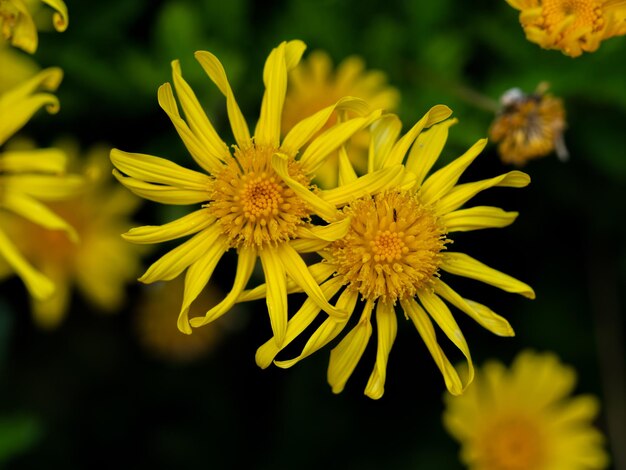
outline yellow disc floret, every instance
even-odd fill
[[[235,157],[226,162],[224,169],[215,176],[211,202],[206,206],[218,220],[233,246],[255,246],[259,248],[287,241],[295,236],[297,227],[305,223],[310,213],[304,202],[282,180],[274,171],[271,164],[272,155],[278,151],[273,148],[252,145],[244,150],[235,147]],[[310,180],[305,176],[297,162],[291,156],[288,166],[290,176],[303,185],[309,186]]]
[[[337,274],[344,276],[349,288],[355,289],[367,300],[380,300],[386,303],[413,297],[418,290],[430,287],[437,275],[441,257],[440,253],[446,244],[445,231],[430,208],[424,205],[416,194],[404,191],[390,191],[370,197],[364,197],[353,202],[343,210],[343,215],[351,219],[350,229],[345,237],[333,243],[330,248],[329,259],[336,264]]]
[[[542,15],[542,19],[544,27],[551,32],[560,26],[567,17],[573,16],[573,20],[562,34],[562,37],[575,30],[591,32],[596,32],[602,29],[604,23],[602,7],[599,2],[591,0],[544,0],[542,3],[543,8]]]

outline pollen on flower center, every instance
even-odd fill
[[[568,26],[568,30],[583,28],[588,27],[590,32],[594,32],[600,30],[603,26],[602,9],[598,2],[591,0],[544,0],[542,4],[543,8],[542,15],[545,28],[549,30],[558,28],[561,23],[570,15],[574,16],[573,22]]]
[[[533,468],[543,468],[544,454],[542,444],[543,440],[540,435],[536,425],[530,420],[524,417],[513,416],[501,419],[487,428],[480,444],[483,456],[483,462],[486,468],[497,470],[523,470]]]
[[[230,239],[233,246],[255,246],[259,248],[284,242],[295,236],[297,227],[305,222],[311,213],[304,201],[295,194],[274,171],[271,164],[272,157],[278,150],[274,148],[253,145],[243,150],[235,147],[234,158],[229,159],[222,170],[215,175],[211,201],[206,207],[218,220],[224,232]],[[305,186],[309,187],[310,181],[294,158],[289,157],[288,170],[291,177]]]
[[[375,196],[358,199],[344,209],[344,216],[351,218],[351,225],[345,237],[333,243],[329,249],[330,259],[336,266],[337,274],[344,276],[348,288],[354,289],[361,293],[364,299],[395,303],[396,301],[415,296],[418,290],[430,287],[436,278],[441,258],[441,251],[447,242],[445,238],[445,231],[429,207],[425,206],[415,194],[403,191],[389,191]]]

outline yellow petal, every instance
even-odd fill
[[[480,192],[491,187],[508,187],[521,188],[527,186],[530,182],[530,177],[525,173],[518,171],[511,171],[511,172],[489,179],[458,185],[451,189],[448,194],[439,200],[435,206],[437,214],[445,214],[457,209]]]
[[[218,143],[215,149],[213,146],[207,147],[205,142],[201,141],[199,137],[193,132],[179,114],[178,108],[171,87],[170,83],[164,83],[158,90],[158,101],[160,106],[168,115],[175,127],[185,146],[195,161],[208,172],[213,174],[219,171],[221,164],[217,158],[223,155]],[[210,142],[214,142],[211,138]]]
[[[211,246],[217,242],[221,234],[221,228],[218,223],[198,233],[188,240],[164,255],[151,265],[144,275],[139,278],[139,281],[147,284],[161,280],[171,280],[178,276],[183,270],[196,261],[208,251]]]
[[[211,244],[204,254],[196,261],[190,265],[186,272],[182,305],[178,316],[177,325],[180,331],[186,334],[191,334],[190,322],[188,317],[190,306],[206,286],[213,274],[217,265],[224,254],[229,248],[228,239],[225,237],[219,237],[215,243]]]
[[[273,337],[257,349],[255,358],[258,366],[262,368],[267,368],[272,362],[280,351],[288,345],[311,325],[317,317],[321,310],[317,304],[310,299],[307,299],[293,317],[289,320],[285,337],[282,347],[278,348],[276,342]],[[287,361],[276,361],[277,366],[283,368],[288,368],[311,353],[307,349],[311,343],[318,340],[320,331],[327,322],[331,322],[345,325],[345,322],[338,322],[332,317],[328,317],[322,326],[312,335],[304,349],[302,354],[297,358]],[[334,278],[321,285],[324,295],[330,298],[336,294],[343,285],[337,278]],[[337,307],[344,306],[339,301]]]
[[[370,130],[371,136],[368,160],[368,174],[382,167],[382,164],[387,158],[398,138],[402,127],[402,121],[394,114],[385,114],[372,124]]]
[[[53,174],[65,171],[67,160],[65,153],[59,149],[53,148],[37,149],[23,151],[8,151],[0,154],[0,171],[15,173],[29,173],[34,172],[49,173]]]
[[[248,126],[244,117],[237,103],[227,78],[226,73],[220,61],[212,53],[205,51],[197,51],[194,55],[211,80],[215,83],[227,100],[227,111],[233,134],[239,148],[243,149],[247,148],[251,144],[251,140]]]
[[[274,154],[272,157],[272,166],[275,171],[292,190],[310,206],[313,212],[328,221],[334,220],[338,212],[334,205],[330,204],[311,192],[309,189],[291,177],[288,172],[288,160],[286,156],[282,154]]]
[[[379,161],[380,167],[387,167],[403,163],[403,161],[410,147],[423,129],[428,127],[441,121],[448,118],[452,112],[446,105],[436,105],[429,110],[406,134],[395,143],[392,149],[384,160]]]
[[[37,199],[47,201],[53,201],[64,200],[79,195],[84,188],[85,181],[81,176],[75,175],[70,175],[66,176],[56,175],[18,174],[4,177],[0,176],[0,184],[7,193],[13,191],[31,196]]]
[[[192,89],[183,78],[179,61],[175,59],[172,63],[173,80],[177,95],[179,99],[189,126],[191,130],[196,137],[198,142],[204,147],[205,151],[200,154],[198,162],[204,169],[210,173],[214,173],[222,167],[220,160],[223,161],[230,157],[230,153],[226,144],[218,135],[204,111]]]
[[[67,29],[69,22],[68,12],[65,3],[61,0],[40,0],[44,3],[52,7],[56,11],[53,15],[53,24],[57,32],[62,32]]]
[[[306,264],[300,256],[292,247],[287,244],[277,246],[274,251],[280,259],[286,273],[320,308],[330,315],[339,318],[346,318],[349,313],[338,309],[329,303],[325,297],[319,285],[311,275]]]
[[[449,340],[460,350],[466,359],[468,368],[467,382],[463,388],[463,390],[474,380],[474,367],[469,348],[460,328],[455,320],[446,304],[435,294],[429,291],[418,291],[418,295],[420,302],[444,333]]]
[[[199,327],[205,325],[218,318],[229,311],[235,304],[238,298],[245,288],[252,274],[256,262],[257,256],[256,250],[252,247],[246,248],[245,247],[238,250],[238,262],[234,282],[231,290],[222,301],[208,311],[204,317],[197,317],[190,320],[192,327]],[[186,307],[185,302],[182,307]]]
[[[445,226],[448,232],[461,231],[469,231],[488,228],[500,228],[505,227],[513,223],[518,216],[518,212],[508,212],[496,207],[486,206],[477,206],[471,208],[450,212],[442,216],[440,220]]]
[[[159,226],[145,226],[133,228],[121,236],[126,240],[138,244],[147,244],[158,243],[175,239],[194,234],[208,227],[214,223],[216,219],[208,213],[207,209],[200,209],[169,223]]]
[[[37,299],[45,299],[50,297],[54,291],[54,284],[45,276],[33,268],[19,252],[2,230],[0,230],[0,257],[4,258],[14,271],[23,281],[31,296]]]
[[[376,319],[378,340],[377,349],[376,362],[373,371],[370,376],[364,394],[373,399],[378,399],[383,396],[388,358],[397,334],[397,320],[393,304],[379,302],[376,311]]]
[[[494,312],[486,306],[470,300],[463,298],[440,279],[435,280],[435,293],[442,297],[447,301],[468,315],[485,328],[498,336],[511,337],[515,335],[513,329],[507,320]]]
[[[266,302],[270,319],[271,326],[276,346],[280,349],[285,341],[286,333],[288,312],[286,278],[285,267],[278,252],[274,249],[270,248],[266,248],[259,251],[259,256],[261,261],[266,282],[267,290]]]
[[[406,169],[416,175],[416,184],[420,186],[435,163],[438,159],[445,145],[448,135],[449,128],[459,121],[456,119],[450,119],[433,126],[428,130],[419,134],[412,147],[406,162]]]
[[[372,301],[367,301],[360,319],[358,323],[341,341],[336,347],[331,350],[327,376],[328,382],[331,386],[333,393],[340,393],[344,388],[347,381],[351,375],[363,354],[372,332],[372,328],[370,319],[374,304]]]
[[[53,282],[55,286],[54,294],[44,300],[36,299],[31,300],[33,319],[37,326],[44,329],[52,329],[58,327],[66,315],[70,299],[70,288],[69,281],[66,276],[60,273],[55,274],[49,269],[48,276]]]
[[[27,6],[23,0],[9,0],[9,6],[17,10],[16,18],[11,20],[3,18],[3,27],[2,31],[3,39],[10,39],[13,46],[18,47],[27,52],[32,54],[36,51],[38,44],[37,28]]]
[[[348,184],[355,181],[358,177],[355,170],[348,156],[345,146],[341,146],[338,152],[338,182],[340,186]]]
[[[486,146],[487,139],[481,139],[469,149],[460,157],[456,159],[430,176],[424,183],[421,189],[422,198],[425,204],[433,204],[448,193],[455,185],[464,171]]]
[[[402,307],[406,315],[411,319],[428,349],[436,364],[443,376],[446,387],[452,395],[460,395],[464,388],[463,384],[458,373],[452,365],[438,344],[436,337],[434,328],[431,321],[426,313],[413,298],[408,300],[401,300]]]
[[[166,185],[152,184],[130,177],[123,176],[119,171],[114,169],[113,174],[118,181],[135,194],[146,199],[164,204],[181,205],[187,205],[207,202],[210,198],[210,192],[207,190],[203,191],[183,189]]]
[[[275,148],[279,147],[281,117],[287,86],[287,69],[285,61],[285,49],[286,43],[284,42],[272,50],[266,61],[263,73],[263,80],[265,87],[265,92],[262,101],[260,115],[255,131],[255,142],[261,145]]]
[[[517,293],[530,299],[535,299],[535,294],[532,288],[526,284],[508,275],[494,269],[463,253],[444,252],[442,260],[441,269],[449,273],[477,280],[494,286],[511,293]]]
[[[308,239],[320,240],[328,242],[333,242],[345,236],[350,228],[350,222],[349,218],[345,218],[345,219],[322,226],[317,225],[310,227],[301,226],[297,228],[296,237],[296,241],[301,238]]]
[[[112,149],[110,155],[112,163],[122,172],[131,177],[151,183],[155,183],[173,186],[183,189],[202,191],[206,191],[212,182],[212,178],[205,174],[192,170],[187,169],[166,159],[143,154],[123,152],[117,149]]]

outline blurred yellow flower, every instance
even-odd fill
[[[343,60],[334,71],[332,61],[328,54],[322,51],[313,51],[295,68],[289,72],[289,86],[286,97],[282,117],[282,132],[286,133],[303,119],[346,96],[352,96],[363,99],[374,109],[380,108],[389,111],[395,111],[399,101],[399,92],[387,84],[386,77],[383,72],[365,69],[365,64],[361,58],[353,56]],[[350,160],[359,173],[366,173],[367,152],[369,140],[366,129],[354,134],[350,142]],[[337,180],[337,154],[328,159],[317,171],[314,181],[324,188],[336,187]],[[319,132],[325,130],[335,124],[337,120],[333,115]]]
[[[54,9],[52,20],[55,29],[60,32],[65,31],[68,25],[68,14],[66,4],[61,0],[39,0],[35,1],[23,0],[0,0],[0,31],[3,39],[8,41],[13,45],[27,52],[32,53],[36,51],[38,44],[38,39],[37,28],[33,16],[33,10],[39,7],[40,2],[46,4]]]
[[[197,331],[192,335],[183,334],[176,327],[176,314],[172,315],[179,307],[184,286],[184,281],[182,277],[178,277],[171,282],[158,282],[146,287],[142,290],[140,301],[136,310],[136,329],[140,343],[152,355],[163,360],[179,363],[187,363],[201,358],[216,348],[227,331],[223,322],[229,318],[225,317]],[[218,291],[208,288],[203,291],[191,308],[191,315],[201,315],[220,301],[221,297]]]
[[[345,224],[345,234],[334,241],[304,240],[293,242],[320,254],[325,260],[310,267],[328,299],[339,294],[336,307],[354,313],[359,297],[362,303],[360,318],[330,353],[328,380],[334,393],[341,392],[363,354],[372,333],[371,319],[375,311],[378,340],[376,363],[365,390],[367,396],[376,400],[383,395],[388,357],[397,333],[396,307],[398,303],[406,318],[411,319],[441,372],[448,390],[458,396],[472,380],[473,368],[469,348],[462,333],[445,301],[461,310],[490,331],[501,336],[513,336],[513,330],[507,321],[482,304],[463,298],[440,278],[441,272],[470,278],[528,298],[535,298],[531,287],[482,263],[466,254],[446,251],[450,233],[509,226],[519,214],[489,206],[461,207],[479,192],[497,186],[521,188],[530,182],[528,175],[515,171],[485,180],[457,185],[460,176],[486,145],[486,139],[479,141],[464,154],[428,177],[445,143],[452,120],[443,121],[452,113],[446,106],[435,106],[410,130],[399,139],[401,123],[394,115],[386,116],[372,126],[373,150],[369,164],[370,173],[358,179],[353,172],[345,171],[339,175],[341,184],[337,189],[320,192],[318,197],[344,207],[336,217]],[[274,362],[279,367],[290,367],[330,342],[349,325],[346,320],[328,317],[309,339],[300,355],[294,359]],[[431,318],[466,358],[470,373],[464,383],[438,344]],[[288,323],[284,347],[313,323],[321,309],[307,300]],[[281,348],[272,338],[257,350],[257,364],[264,368],[270,365]],[[246,293],[241,299],[249,300],[262,293],[260,288]]]
[[[74,283],[87,300],[103,312],[114,312],[120,309],[125,299],[125,284],[136,278],[140,271],[140,248],[128,244],[120,236],[120,232],[128,229],[131,224],[129,217],[136,210],[139,201],[122,188],[113,184],[108,154],[110,147],[94,146],[83,158],[79,158],[79,150],[72,140],[58,145],[70,158],[70,166],[75,166],[85,177],[84,191],[77,197],[49,203],[49,207],[66,220],[76,230],[78,241],[69,239],[64,233],[57,230],[49,230],[31,221],[15,217],[7,220],[7,230],[17,247],[55,286],[55,292],[47,299],[32,299],[32,309],[37,326],[48,328],[57,327],[67,313]]]
[[[603,448],[603,435],[591,425],[598,413],[598,402],[593,396],[585,395],[570,397],[576,381],[576,374],[573,368],[563,365],[554,354],[525,351],[517,356],[509,370],[499,362],[491,361],[476,373],[476,380],[461,397],[446,396],[443,420],[448,431],[461,445],[460,459],[472,470],[592,470],[603,469],[608,466],[608,457]]]
[[[79,176],[65,174],[66,155],[58,149],[14,150],[3,150],[0,154],[0,212],[12,212],[48,230],[62,231],[73,240],[77,239],[75,230],[65,221],[40,201],[55,201],[69,198],[78,194],[82,187],[83,181]],[[62,71],[56,68],[50,68],[42,71],[32,78],[0,95],[0,147],[30,119],[35,112],[44,106],[51,113],[57,113],[60,103],[54,95],[39,90],[55,91],[62,78]],[[32,296],[37,299],[45,299],[52,295],[54,287],[51,281],[35,269],[22,255],[4,231],[2,226],[0,230],[0,256],[17,275],[21,277]]]
[[[514,88],[504,93],[501,99],[501,108],[490,128],[489,135],[493,142],[498,143],[498,152],[503,163],[515,165],[519,167],[524,165],[530,160],[543,157],[555,151],[560,160],[565,161],[569,156],[564,142],[563,135],[566,126],[565,117],[565,111],[561,100],[545,93],[548,85],[541,84],[533,94],[525,94],[520,89]]]
[[[177,326],[182,332],[191,333],[191,328],[204,325],[227,313],[235,303],[251,277],[256,261],[260,258],[265,278],[271,286],[266,298],[271,326],[278,343],[283,341],[287,322],[287,277],[291,278],[326,311],[336,316],[343,314],[328,303],[300,255],[289,242],[309,232],[310,217],[314,214],[334,216],[334,207],[327,204],[318,209],[310,207],[300,195],[311,189],[311,177],[324,160],[356,132],[371,123],[381,112],[371,112],[364,102],[353,98],[343,99],[302,120],[281,140],[281,117],[287,85],[287,72],[296,66],[305,48],[301,41],[282,42],[269,54],[263,73],[265,88],[259,119],[252,135],[236,101],[222,64],[209,52],[196,52],[195,56],[211,79],[226,97],[228,115],[236,143],[231,150],[216,132],[190,87],[183,79],[178,61],[172,62],[174,87],[186,118],[182,119],[169,82],[161,86],[158,95],[160,105],[169,116],[190,153],[203,172],[187,169],[165,159],[147,155],[128,153],[113,149],[111,159],[117,168],[114,172],[119,181],[139,196],[165,204],[199,204],[199,209],[167,225],[134,228],[123,237],[136,243],[158,243],[191,235],[192,237],[156,261],[139,280],[145,283],[173,279],[186,270],[185,289]],[[203,317],[189,318],[189,307],[210,280],[219,261],[226,252],[233,248],[237,250],[238,260],[232,291]],[[358,116],[334,127],[314,138],[337,109],[354,111]],[[286,184],[286,179],[298,181],[294,190]],[[299,152],[306,144],[306,151]]]
[[[559,49],[566,55],[573,57],[578,57],[584,52],[593,52],[597,50],[603,40],[613,37],[626,34],[626,3],[622,0],[506,0],[509,5],[520,11],[519,18],[528,40],[538,44],[544,49]]]
[[[29,56],[18,50],[9,46],[7,43],[0,40],[0,94],[5,92],[30,78],[36,74],[40,69],[34,60]]]

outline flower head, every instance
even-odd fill
[[[573,57],[579,56],[584,52],[595,52],[603,40],[613,37],[626,34],[626,3],[620,0],[506,0],[512,7],[521,11],[519,18],[528,40],[538,44],[544,49],[559,49],[566,55]]]
[[[33,18],[32,3],[25,0],[0,0],[0,34],[3,39],[9,41],[13,45],[22,49],[27,52],[32,53],[36,51],[38,44],[37,28]],[[68,14],[66,4],[61,0],[41,0],[41,3],[45,3],[54,9],[52,20],[55,29],[60,32],[65,31],[68,25]]]
[[[282,116],[282,131],[286,133],[301,120],[346,96],[353,96],[363,99],[373,108],[379,108],[392,112],[396,109],[399,99],[399,92],[387,84],[385,74],[379,71],[365,69],[365,64],[361,58],[354,56],[345,59],[333,70],[332,61],[328,54],[322,51],[313,51],[295,68],[289,72],[289,86]],[[366,169],[369,138],[365,129],[352,136],[350,143],[350,158],[357,171],[364,173]],[[335,153],[316,172],[315,182],[324,188],[336,187],[337,177],[337,156]],[[320,132],[334,125],[338,119],[332,115]]]
[[[156,261],[140,279],[144,283],[173,279],[186,270],[185,289],[178,324],[180,331],[191,334],[191,326],[202,326],[225,314],[235,303],[250,279],[256,262],[259,258],[269,287],[267,302],[272,329],[279,344],[283,341],[287,322],[287,278],[292,279],[328,313],[341,316],[345,314],[328,303],[292,242],[309,231],[311,215],[334,215],[334,207],[327,205],[320,209],[311,207],[302,195],[314,189],[311,180],[315,171],[330,155],[356,132],[369,124],[381,114],[380,110],[371,112],[361,99],[346,98],[322,109],[299,122],[281,139],[281,119],[287,84],[287,73],[297,65],[305,48],[301,41],[282,42],[269,54],[263,73],[265,88],[259,120],[252,135],[232,91],[222,64],[210,52],[196,52],[196,58],[226,99],[228,115],[236,143],[231,151],[214,129],[191,89],[183,79],[178,61],[173,62],[173,82],[186,119],[182,119],[169,82],[159,88],[159,103],[171,119],[191,155],[204,172],[186,169],[162,158],[113,150],[111,154],[116,177],[133,192],[148,199],[165,204],[199,204],[198,210],[161,227],[150,226],[133,229],[123,236],[128,240],[138,243],[156,243],[192,235],[190,239]],[[224,253],[232,249],[237,251],[238,263],[232,290],[202,317],[188,319],[190,305],[208,283]],[[336,110],[351,112],[354,117],[318,134]]]
[[[329,316],[309,339],[300,355],[294,359],[274,362],[280,367],[290,367],[336,338],[349,325],[353,326],[331,352],[327,378],[335,394],[341,392],[364,352],[372,333],[372,315],[376,317],[378,341],[376,363],[365,390],[367,396],[376,399],[383,395],[388,358],[397,333],[396,307],[403,311],[403,316],[411,319],[443,375],[448,391],[459,395],[473,378],[473,367],[468,345],[446,302],[456,307],[494,333],[503,336],[513,336],[513,330],[506,320],[482,304],[462,297],[444,282],[446,275],[457,275],[481,281],[507,291],[534,298],[534,292],[529,286],[480,262],[466,254],[448,250],[451,234],[455,232],[507,226],[515,220],[517,213],[490,206],[479,206],[462,209],[463,204],[479,192],[494,186],[523,187],[530,183],[527,174],[516,171],[485,180],[457,185],[462,173],[484,148],[487,140],[481,140],[460,157],[427,177],[443,148],[452,120],[443,121],[451,114],[446,106],[436,106],[400,139],[400,122],[394,115],[385,116],[372,126],[372,148],[368,174],[360,178],[348,171],[340,174],[340,187],[310,197],[334,202],[341,209],[336,216],[345,233],[331,241],[308,241],[307,249],[318,252],[324,260],[309,267],[328,298],[339,295],[335,306],[356,313],[357,301],[361,300],[360,315],[356,314],[353,322]],[[465,357],[469,368],[467,380],[463,381],[438,344],[432,320]],[[300,335],[316,318],[320,309],[307,300],[288,323],[285,345]],[[271,338],[258,349],[256,359],[259,366],[268,367],[281,350]],[[261,292],[252,290],[246,295],[252,298]]]
[[[66,155],[58,149],[13,150],[4,149],[0,154],[0,212],[11,212],[48,230],[64,232],[63,236],[67,236],[76,241],[77,237],[74,228],[42,202],[58,201],[75,196],[82,190],[83,180],[79,176],[65,174]],[[0,96],[0,147],[24,125],[38,109],[45,106],[50,113],[58,112],[59,104],[57,98],[48,92],[57,89],[63,75],[58,68],[46,69]],[[49,298],[54,290],[54,285],[49,279],[35,269],[23,256],[2,228],[0,228],[0,256],[16,274],[22,278],[32,296],[37,299]]]
[[[489,133],[492,140],[498,144],[498,152],[503,163],[515,165],[519,167],[524,165],[530,160],[543,157],[555,150],[560,160],[565,161],[568,157],[568,152],[564,144],[563,135],[566,126],[565,119],[565,111],[561,100],[545,93],[547,86],[542,83],[533,94],[526,94],[517,88],[513,88],[502,95],[501,100],[501,108],[491,126]]]
[[[446,408],[443,418],[446,429],[461,445],[461,459],[469,468],[479,470],[551,470],[555,469],[580,470],[602,469],[607,467],[608,461],[606,453],[602,447],[603,439],[602,434],[591,425],[598,412],[598,403],[595,397],[586,395],[569,397],[575,385],[576,375],[573,369],[560,363],[555,354],[524,351],[518,355],[510,368],[506,369],[501,363],[494,361],[489,362],[477,372],[475,381],[462,396],[454,397],[449,395],[445,396]]]

